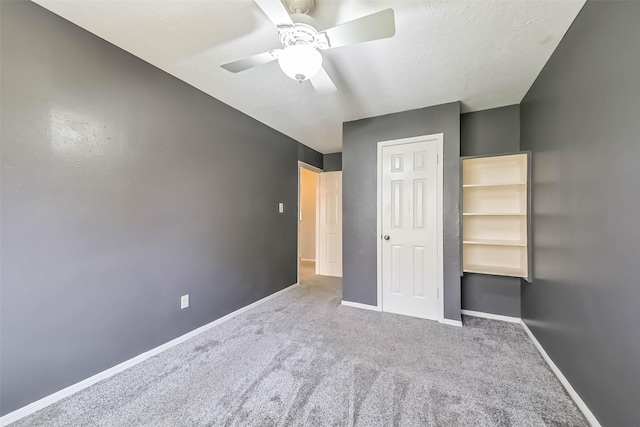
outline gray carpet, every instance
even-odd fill
[[[293,425],[318,426],[588,426],[586,421],[542,359],[519,325],[465,317],[465,328],[457,328],[423,320],[341,306],[341,280],[310,276],[301,286],[122,373],[95,385],[14,424],[24,426],[286,426]]]

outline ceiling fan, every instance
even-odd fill
[[[359,18],[323,31],[318,31],[314,20],[307,14],[314,8],[314,0],[284,0],[292,15],[287,10],[281,0],[253,0],[277,28],[283,48],[276,49],[220,65],[223,68],[234,73],[277,60],[283,72],[288,76],[300,82],[309,80],[316,91],[320,93],[331,93],[336,91],[336,86],[322,66],[322,57],[320,51],[352,44],[392,37],[395,33],[394,9],[388,9]]]

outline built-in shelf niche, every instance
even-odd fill
[[[462,160],[463,180],[462,188],[463,224],[463,271],[467,272],[529,278],[528,231],[529,194],[528,189],[528,153],[468,158]]]

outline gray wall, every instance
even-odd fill
[[[2,240],[1,279],[1,414],[7,413],[159,345],[296,282],[297,142],[292,140],[30,2],[1,2],[1,141],[2,159],[1,218]],[[191,294],[191,308],[179,310],[179,300],[182,294]],[[283,201],[288,208],[283,215],[277,214],[277,203]]]
[[[324,155],[301,143],[298,143],[298,160],[321,169],[323,168],[323,156]]]
[[[515,152],[520,150],[520,105],[512,105],[503,107],[469,113],[462,114],[460,123],[461,127],[461,156],[479,156]]]
[[[640,420],[640,287],[639,283],[640,201],[638,194],[640,179],[640,24],[640,2],[600,2],[588,1],[535,83],[521,104],[521,147],[533,151],[533,188],[534,282],[524,287],[522,295],[522,312],[524,319],[543,346],[603,426],[633,426]]]
[[[444,266],[445,318],[460,320],[460,216],[459,207],[460,103],[447,104],[344,123],[343,130],[343,300],[372,305],[377,305],[377,234],[376,230],[377,204],[376,200],[377,174],[377,142],[444,132]]]
[[[335,171],[342,171],[342,154],[340,151],[339,153],[323,154],[323,166],[324,171],[328,172]]]
[[[520,105],[513,105],[504,107],[470,113],[462,114],[460,119],[461,133],[461,156],[476,156],[515,152],[520,150]],[[462,296],[462,309],[477,311],[517,317],[521,317],[520,278],[504,277],[469,273],[465,273],[461,280]]]

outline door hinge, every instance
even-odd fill
[[[436,163],[437,165],[439,162],[439,156],[437,153],[435,157]]]
[[[441,298],[440,297],[439,287],[438,289],[437,287],[437,299]]]

